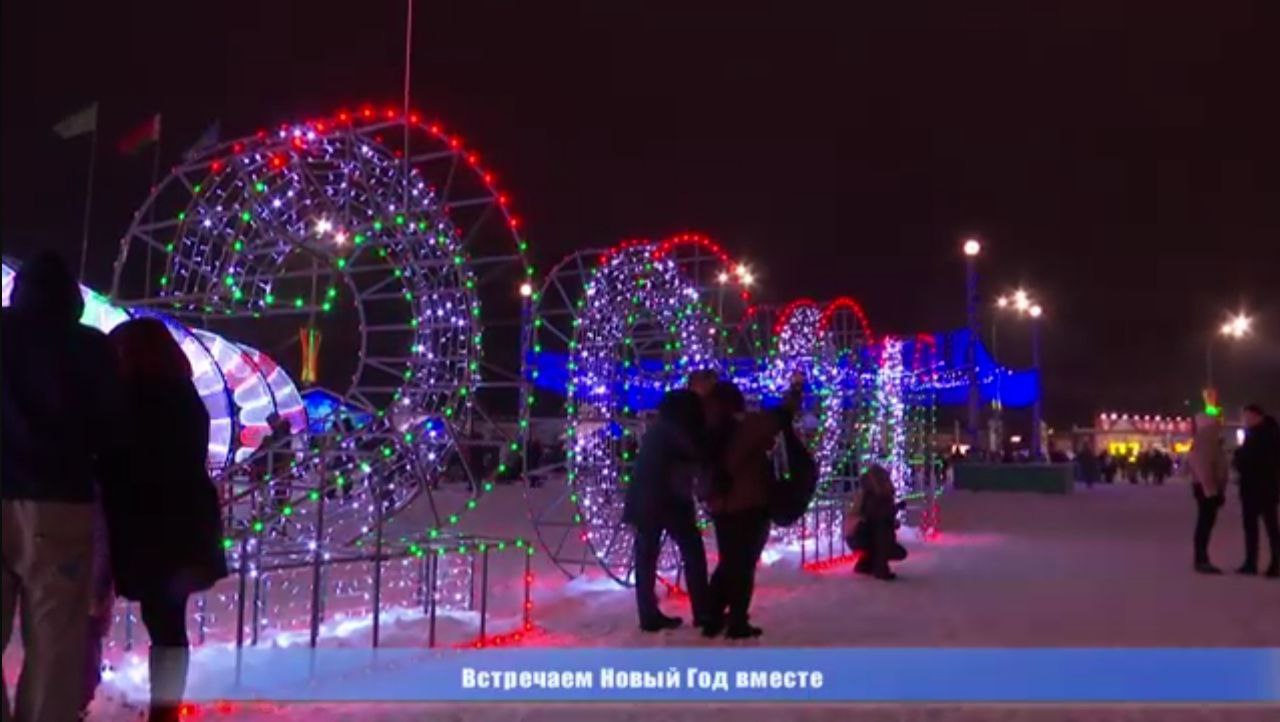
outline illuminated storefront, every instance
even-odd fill
[[[1078,441],[1090,440],[1097,451],[1105,451],[1113,456],[1133,459],[1141,452],[1148,449],[1158,449],[1180,455],[1189,451],[1193,434],[1193,423],[1191,417],[1177,416],[1124,414],[1109,412],[1097,415],[1094,428],[1088,429],[1076,428],[1074,434]]]

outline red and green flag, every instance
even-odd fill
[[[118,141],[118,148],[120,153],[126,155],[133,155],[148,145],[159,141],[161,129],[161,115],[157,113],[142,124],[132,130]]]

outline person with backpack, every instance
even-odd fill
[[[719,560],[711,579],[712,616],[703,627],[704,637],[715,637],[722,631],[729,640],[759,637],[764,630],[749,623],[749,614],[757,565],[769,535],[776,480],[771,452],[779,434],[789,427],[798,401],[792,393],[777,410],[746,413],[743,393],[733,382],[719,381],[712,390],[708,402],[708,417],[712,483],[707,502],[714,522]]]

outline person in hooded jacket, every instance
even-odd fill
[[[1248,405],[1244,411],[1246,434],[1244,442],[1235,452],[1234,463],[1239,475],[1240,491],[1246,547],[1245,563],[1237,571],[1242,574],[1257,575],[1258,569],[1259,520],[1265,528],[1270,548],[1270,563],[1265,573],[1269,578],[1280,578],[1280,484],[1280,424],[1259,405]]]
[[[1221,570],[1211,564],[1208,551],[1211,536],[1218,512],[1225,502],[1225,494],[1228,481],[1228,463],[1222,444],[1220,423],[1214,417],[1202,413],[1195,417],[1195,432],[1188,459],[1192,480],[1193,493],[1197,504],[1197,517],[1194,535],[1194,571],[1206,574],[1221,574]]]
[[[145,434],[138,435],[129,470],[131,483],[127,488],[106,494],[105,507],[110,537],[113,574],[118,595],[138,602],[142,619],[151,641],[149,660],[151,687],[150,722],[176,722],[185,685],[188,662],[186,611],[189,595],[207,589],[227,575],[219,498],[206,470],[210,418],[192,380],[190,363],[162,320],[138,317],[113,329],[110,336],[120,361],[125,395],[133,417],[146,422]]]
[[[632,480],[626,490],[622,521],[634,527],[634,563],[636,603],[641,629],[647,633],[680,627],[682,619],[663,614],[658,606],[655,588],[658,562],[664,531],[675,543],[682,558],[684,578],[690,600],[695,625],[701,625],[706,617],[708,589],[705,549],[698,529],[694,485],[703,463],[700,445],[704,432],[704,414],[701,399],[689,389],[669,391],[660,402],[657,418],[645,432],[637,454]]]
[[[120,401],[118,375],[109,343],[101,332],[78,323],[84,308],[79,286],[63,258],[47,251],[28,260],[17,270],[10,307],[0,312],[2,409],[3,441],[0,453],[0,493],[2,545],[2,645],[8,647],[16,615],[21,618],[24,658],[12,710],[6,689],[0,716],[22,722],[75,720],[86,702],[83,677],[89,645],[94,539],[95,480],[104,491],[127,481],[122,471],[130,424]]]

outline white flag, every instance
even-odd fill
[[[63,119],[53,126],[53,132],[64,140],[95,131],[97,119],[98,104],[96,102],[86,108]]]
[[[215,120],[199,137],[195,142],[182,156],[185,161],[190,161],[199,156],[205,151],[212,147],[218,142],[220,134],[220,120]]]

